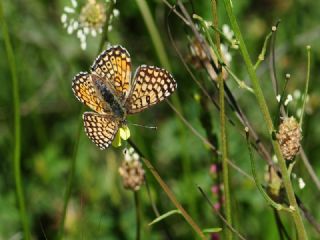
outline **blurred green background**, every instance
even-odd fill
[[[2,1],[5,17],[13,47],[19,83],[21,123],[21,161],[23,188],[25,194],[27,211],[34,239],[53,239],[57,234],[62,212],[65,193],[78,126],[81,122],[81,105],[71,92],[71,82],[74,75],[81,71],[88,71],[98,52],[101,36],[88,37],[87,49],[83,51],[75,34],[69,35],[60,20],[64,7],[72,5],[69,0],[51,1],[17,1]],[[302,144],[316,173],[320,174],[320,135],[319,116],[320,97],[319,77],[320,1],[302,0],[257,0],[232,1],[252,59],[257,59],[265,37],[278,19],[282,19],[278,32],[275,52],[278,78],[283,82],[286,73],[292,74],[287,89],[287,94],[293,94],[296,89],[303,92],[305,85],[307,60],[306,55],[306,45],[312,45],[312,56],[309,98],[303,131]],[[179,119],[165,102],[151,109],[128,119],[132,123],[158,126],[156,131],[129,125],[132,134],[131,138],[151,161],[193,218],[202,228],[223,227],[220,222],[198,190],[198,184],[206,191],[213,202],[218,201],[209,190],[220,181],[210,171],[210,165],[219,161],[212,153]],[[76,173],[65,224],[65,239],[134,239],[136,225],[133,193],[123,188],[117,169],[123,159],[122,149],[111,147],[103,152],[99,150],[82,131],[76,161]],[[13,119],[12,82],[2,32],[0,38],[0,69],[1,73],[0,102],[0,148],[1,152],[0,169],[0,239],[21,239],[22,230],[16,198],[13,165],[14,128]],[[167,19],[169,8],[161,1],[147,1],[169,58],[172,73],[178,83],[174,102],[180,101],[181,111],[195,129],[205,136],[205,131],[199,119],[205,110],[194,97],[199,91],[178,57],[167,35],[167,25],[171,27],[175,42],[187,60],[189,54],[188,41],[191,33],[173,13]],[[230,169],[234,226],[249,239],[279,239],[272,209],[268,206],[254,185],[235,170]],[[134,69],[141,64],[161,66],[140,11],[135,1],[117,1],[115,6],[120,12],[119,17],[113,20],[108,36],[110,44],[121,44],[130,52]],[[151,227],[147,226],[155,217],[144,185],[138,193],[141,198],[142,230],[142,239],[167,239],[168,234],[174,239],[196,239],[192,230],[180,215],[175,215]],[[232,79],[227,79],[228,84],[256,130],[260,133],[269,150],[271,150],[258,106],[253,95],[246,91],[238,88]],[[294,172],[306,182],[305,189],[299,189],[297,179],[292,179],[296,192],[314,217],[320,219],[319,200],[320,195],[302,163],[298,161]],[[250,164],[245,140],[236,128],[228,125],[230,159],[245,171],[250,173]],[[162,214],[175,208],[147,169],[146,174],[153,198]],[[275,113],[276,103],[272,90],[268,60],[258,68],[258,74],[271,110]],[[194,12],[207,20],[213,19],[209,1],[184,1],[190,13]],[[238,77],[250,84],[242,58],[237,50],[232,50],[231,67]],[[210,103],[208,108],[214,134],[219,132],[219,113]],[[228,23],[223,1],[219,1],[220,26]],[[257,155],[259,178],[263,179],[265,164]],[[305,221],[310,239],[320,239],[315,230]],[[289,104],[289,115],[296,115],[297,108],[294,102]],[[194,70],[199,78],[206,79],[205,70]],[[283,221],[291,226],[286,214],[282,214]]]

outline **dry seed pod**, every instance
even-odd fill
[[[279,142],[283,156],[286,160],[291,160],[295,157],[298,152],[300,148],[300,142],[302,138],[300,126],[299,124],[294,117],[285,117],[279,127],[279,130],[277,134],[277,139]]]

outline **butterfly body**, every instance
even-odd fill
[[[97,94],[97,95],[101,97],[103,102],[107,103],[107,106],[109,106],[105,109],[106,113],[109,109],[117,118],[124,120],[125,120],[126,116],[126,112],[125,108],[122,107],[122,104],[115,94],[111,89],[109,89],[107,85],[103,83],[103,81],[98,77],[94,75],[92,78],[96,88]]]
[[[134,75],[133,79],[131,79],[131,59],[129,54],[126,49],[120,46],[113,46],[101,53],[92,65],[90,73],[85,72],[81,72],[75,76],[72,82],[72,89],[77,99],[96,112],[85,112],[83,116],[85,131],[90,139],[101,149],[107,148],[111,143],[120,127],[126,123],[126,115],[140,112],[160,102],[170,95],[176,89],[177,85],[170,73],[163,69],[157,67],[144,65],[139,66]]]

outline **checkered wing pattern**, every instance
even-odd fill
[[[163,69],[153,66],[141,65],[137,70],[134,77],[133,84],[133,88],[125,104],[126,109],[128,114],[131,114],[143,111],[143,110],[152,106],[160,102],[172,94],[177,87],[177,84],[174,79],[169,72]]]
[[[119,121],[115,119],[110,115],[104,115],[98,114],[91,112],[84,112],[83,116],[85,131],[88,137],[102,150],[107,148],[112,142],[118,130],[119,126]]]
[[[99,113],[105,113],[106,105],[98,96],[96,92],[95,88],[92,82],[91,75],[86,72],[80,72],[80,73],[76,75],[73,79],[72,84],[72,89],[77,99],[89,107],[93,110]]]
[[[91,68],[92,73],[97,75],[106,82],[103,82],[112,90],[119,100],[123,103],[127,98],[131,88],[131,59],[129,54],[126,49],[120,46],[113,46],[101,53],[97,58]]]

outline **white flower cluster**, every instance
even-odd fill
[[[297,179],[298,181],[299,188],[301,189],[301,190],[305,188],[306,184],[303,179],[304,178],[298,177],[297,176],[295,173],[292,173],[292,175],[293,179]]]
[[[81,49],[85,50],[87,46],[87,38],[90,34],[93,37],[95,37],[103,32],[103,27],[107,19],[106,12],[108,7],[112,0],[105,0],[104,3],[100,2],[96,2],[96,0],[87,0],[86,4],[80,7],[77,0],[70,0],[71,6],[65,6],[63,12],[61,16],[61,21],[68,34],[73,34],[75,33],[80,42]],[[118,17],[120,13],[118,9],[113,9],[109,16],[108,23],[108,31],[112,30],[111,21],[112,23],[113,18]],[[117,0],[113,0],[113,4],[115,4]]]
[[[232,56],[228,50],[228,46],[222,43],[220,45],[223,58],[223,61],[224,59],[226,65],[229,66],[230,66],[230,64],[232,60]]]
[[[227,44],[221,43],[220,45],[223,58],[227,66],[230,66],[230,64],[232,60],[232,56],[230,52],[229,51],[229,46],[234,49],[238,49],[238,45],[237,41],[234,37],[234,33],[229,26],[230,25],[224,24],[223,24],[222,28],[222,32],[227,39],[230,43],[231,44]]]
[[[293,98],[291,94],[289,94],[284,102],[285,107],[286,106],[292,101],[293,101]],[[280,102],[281,98],[281,95],[280,94],[276,96],[277,101]]]
[[[145,172],[141,163],[139,155],[135,152],[133,148],[129,148],[124,150],[124,160],[119,168],[119,173],[121,177],[123,182],[123,186],[127,189],[133,190],[134,191],[138,191],[144,182],[145,178]]]
[[[239,47],[238,42],[234,36],[234,32],[231,29],[229,25],[225,24],[223,24],[222,28],[222,32],[226,38],[230,41],[231,45],[231,48],[236,49],[240,48]]]
[[[134,161],[138,161],[140,157],[138,153],[136,153],[132,147],[128,149],[126,148],[123,150],[124,158],[125,161],[129,162]]]
[[[294,90],[293,94],[288,94],[286,100],[284,101],[284,105],[286,106],[291,102],[297,106],[299,102],[300,102],[304,100],[304,94],[301,94],[301,91],[297,89],[295,90]],[[302,111],[301,107],[299,107],[296,111],[296,115],[297,117],[301,117]],[[280,103],[281,97],[282,96],[278,95],[277,94],[276,99]],[[307,95],[306,101],[308,104],[309,99],[309,95]]]

